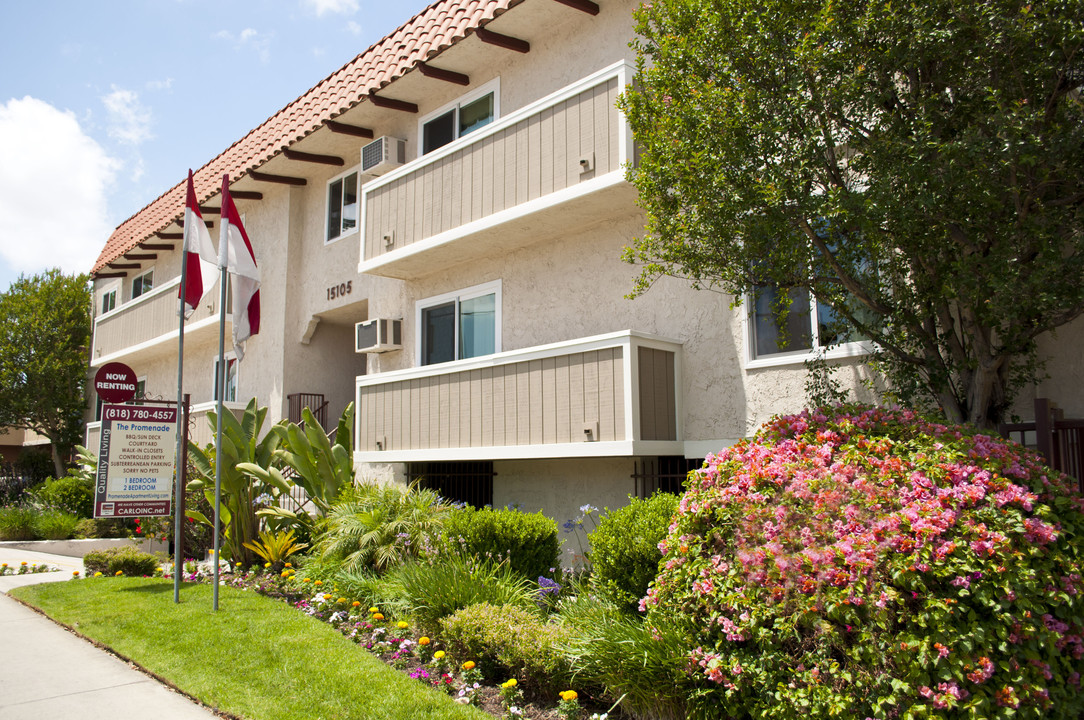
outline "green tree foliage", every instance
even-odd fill
[[[56,477],[64,476],[64,464],[74,444],[80,440],[86,403],[84,392],[87,376],[87,352],[91,331],[91,303],[87,275],[66,276],[54,269],[33,277],[20,276],[0,298],[0,418],[0,425],[34,431],[48,438],[52,446],[52,458]]]
[[[628,505],[606,515],[591,534],[592,581],[595,587],[614,602],[630,609],[635,609],[657,573],[662,554],[657,545],[667,537],[671,520],[678,505],[678,497],[668,493],[658,492],[648,499],[631,498]]]
[[[901,3],[878,0],[658,0],[637,10],[638,84],[621,99],[643,154],[632,175],[649,218],[646,233],[627,253],[627,259],[645,264],[637,289],[641,293],[660,274],[683,276],[699,287],[716,287],[741,297],[760,284],[806,289],[880,347],[876,362],[900,400],[939,407],[948,419],[988,426],[1003,416],[1017,388],[1041,374],[1035,339],[1081,315],[1084,305],[1084,105],[1084,2],[1041,3],[1019,0],[964,3],[936,0]]]

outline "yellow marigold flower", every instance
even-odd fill
[[[78,577],[80,574],[80,572],[76,570],[72,572],[73,577]]]
[[[405,629],[408,627],[408,623],[404,621],[399,621],[396,626],[400,629]]]
[[[503,688],[511,688],[516,686],[517,682],[515,678],[511,678],[500,686]]]
[[[443,659],[445,656],[445,651],[441,650],[437,650],[433,655],[434,659],[439,660]]]
[[[361,603],[360,602],[355,600],[352,604],[352,607],[359,607]]]
[[[324,583],[320,580],[317,580],[313,583],[317,586],[319,586],[323,584]]]
[[[312,581],[311,580],[310,578],[304,578],[302,582],[304,583],[308,583]]]
[[[324,601],[325,600],[329,600],[332,597],[331,594],[327,593],[326,592],[323,596]]]
[[[285,571],[281,573],[280,577],[286,578],[289,577],[289,573]]]
[[[272,564],[270,562],[266,562],[264,566],[266,568],[270,568]]]
[[[29,565],[27,561],[22,561],[21,564],[23,566]]]
[[[292,564],[290,563],[285,563],[285,568],[292,568]]]
[[[338,598],[337,602],[341,604],[347,602],[347,598],[343,597],[339,597],[341,598]]]
[[[101,577],[102,575],[103,574],[99,571],[100,572],[95,572],[94,577]]]
[[[381,621],[385,619],[385,616],[381,613],[377,612],[372,615],[372,619],[375,621]]]
[[[123,571],[122,570],[118,570],[115,574],[115,576],[119,576],[123,575]]]
[[[476,665],[474,661],[466,661],[462,666],[464,670],[469,670],[474,669]]]
[[[370,613],[375,613],[379,612],[379,609],[376,607],[370,607],[369,610]]]
[[[430,644],[430,638],[426,636],[423,636],[419,638],[418,643],[420,645],[426,645]]]
[[[577,700],[578,696],[577,692],[573,690],[567,690],[558,693],[562,700],[569,701]]]

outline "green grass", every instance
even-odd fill
[[[459,704],[382,663],[332,628],[278,601],[228,587],[220,587],[220,610],[212,612],[211,585],[182,585],[181,604],[173,604],[172,580],[112,577],[28,586],[10,593],[43,610],[46,614],[174,683],[177,687],[211,707],[251,720],[332,720],[337,718],[491,720],[485,713]]]

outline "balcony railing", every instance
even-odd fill
[[[405,462],[409,461],[679,454],[683,451],[680,404],[681,367],[679,343],[631,331],[622,332],[513,351],[476,359],[357,377],[355,460],[362,462]]]
[[[96,367],[111,361],[123,359],[129,361],[138,358],[148,358],[176,351],[176,340],[179,326],[177,289],[180,281],[178,277],[136,299],[128,302],[95,320],[92,347],[91,367]],[[208,294],[194,313],[186,322],[186,339],[194,334],[217,333],[219,295],[216,291]]]
[[[611,207],[618,194],[632,207],[636,196],[624,178],[624,166],[632,157],[632,135],[616,105],[617,95],[631,79],[631,67],[622,61],[563,89],[363,186],[362,211],[363,245],[360,272],[410,279],[453,261],[462,262],[490,254],[505,243],[537,240],[600,216],[600,207]],[[509,234],[502,224],[532,214],[530,239],[519,233]],[[470,243],[456,242],[470,235]]]

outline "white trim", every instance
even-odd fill
[[[819,346],[819,325],[817,317],[817,300],[811,291],[810,300],[811,348],[772,354],[761,357],[755,355],[754,327],[750,319],[752,310],[750,304],[749,292],[744,295],[741,305],[742,338],[745,346],[743,356],[743,369],[750,370],[801,365],[820,356],[827,360],[834,360],[865,356],[874,353],[874,344],[870,341],[855,341],[826,348]]]
[[[467,460],[550,459],[594,457],[613,457],[677,455],[682,453],[684,444],[680,441],[610,441],[606,442],[592,442],[502,446],[489,446],[389,451],[354,451],[354,463],[376,463]]]
[[[189,406],[189,412],[192,414],[216,411],[217,405],[217,401],[209,401]],[[234,401],[223,401],[223,407],[232,411],[240,410],[242,411],[246,409],[246,404]]]
[[[327,180],[325,187],[323,207],[323,223],[324,227],[323,234],[323,245],[328,246],[346,237],[352,236],[360,231],[362,220],[362,177],[360,160],[359,164]],[[334,239],[328,239],[329,221],[330,184],[343,179],[352,173],[356,173],[358,177],[356,189],[358,210],[354,228],[346,232],[342,232]]]
[[[405,247],[382,254],[370,260],[364,260],[364,246],[358,268],[359,274],[372,273],[381,267],[393,264],[469,235],[485,231],[506,223],[562,204],[583,196],[612,187],[627,183],[624,169],[619,169],[589,180],[514,206],[444,232],[410,244]]]
[[[502,346],[502,335],[501,331],[502,317],[501,303],[502,299],[502,281],[498,279],[493,281],[419,300],[415,304],[415,365],[422,367],[422,312],[427,308],[455,301],[456,305],[454,355],[458,356],[459,324],[459,306],[460,302],[491,294],[495,294],[495,315],[494,342],[495,352],[489,355],[500,353]],[[457,358],[450,362],[459,362]],[[435,365],[426,365],[423,367],[432,367]]]
[[[425,124],[442,115],[452,110],[479,99],[490,93],[493,93],[493,119],[484,127],[462,136],[458,136],[458,112],[455,119],[455,131],[457,135],[451,142],[432,151],[429,155],[439,152],[449,145],[455,145],[460,139],[473,136],[501,119],[500,110],[500,77],[499,76],[485,84],[460,96],[454,100],[420,118],[417,125],[417,158],[423,157],[424,139],[424,128]]]

